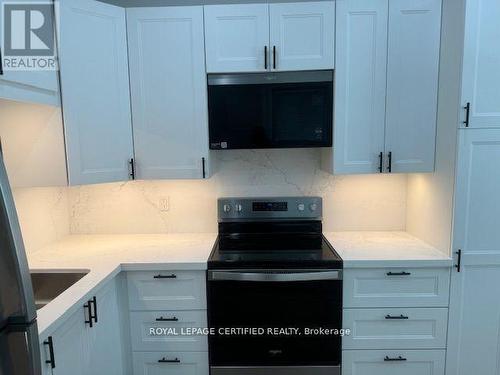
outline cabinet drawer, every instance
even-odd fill
[[[343,349],[393,349],[397,348],[416,349],[446,348],[446,338],[448,309],[444,308],[388,308],[386,309],[345,309],[343,317],[343,327],[351,329],[351,334],[342,338]]]
[[[375,268],[371,269],[348,269],[344,271],[344,307],[348,308],[353,307],[447,307],[449,303],[449,294],[450,272],[449,268],[431,268],[427,269],[417,268],[396,269],[392,268]]]
[[[167,311],[145,312],[130,312],[131,335],[132,349],[135,351],[208,351],[207,335],[188,335],[181,329],[192,328],[203,328],[207,326],[207,320],[206,311],[202,310],[197,310],[193,311]]]
[[[174,375],[208,375],[208,352],[193,352],[189,353],[181,352],[161,352],[157,353],[147,352],[133,352],[133,373],[137,375],[161,375],[165,374]]]
[[[397,351],[375,350],[364,350],[362,351],[354,350],[343,351],[343,357],[342,374],[345,375],[444,375],[445,354],[445,350],[411,350],[407,351],[401,350]]]
[[[127,277],[127,282],[129,297],[129,305],[131,310],[183,310],[206,309],[205,271],[156,271],[154,272],[128,272]]]

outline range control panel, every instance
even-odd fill
[[[219,222],[235,220],[291,220],[295,219],[300,220],[322,220],[322,197],[278,197],[266,198],[262,198],[218,198],[218,218]]]

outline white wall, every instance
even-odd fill
[[[438,120],[436,151],[436,167],[435,174],[410,175],[408,179],[407,224],[407,231],[446,253],[450,253],[453,210],[453,197],[456,148],[457,136],[457,127],[459,122],[461,67],[463,44],[464,0],[443,0],[443,9],[442,38],[440,70]]]

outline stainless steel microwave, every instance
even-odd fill
[[[208,74],[209,133],[210,149],[296,148],[301,147],[330,147],[332,143],[333,91],[333,71],[329,70],[316,71],[231,74]]]

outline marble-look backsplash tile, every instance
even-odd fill
[[[213,177],[206,180],[174,180],[140,181],[73,187],[68,189],[69,219],[71,234],[199,232],[216,232],[216,198],[224,196],[272,196],[295,195],[321,195],[324,200],[324,230],[405,230],[407,175],[382,175],[332,176],[320,170],[320,151],[316,149],[295,149],[291,150],[260,150],[226,151],[214,153],[217,168]],[[161,211],[159,203],[162,198],[169,198],[169,211]]]
[[[13,189],[13,194],[26,250],[32,252],[37,250],[45,245],[58,240],[70,233],[70,227],[68,211],[69,204],[68,197],[68,189],[65,187],[46,187],[42,188],[19,188]]]

